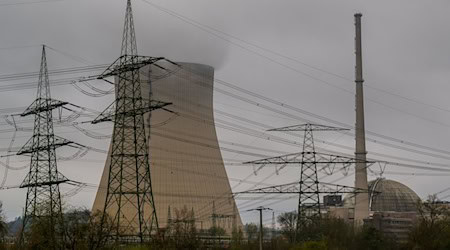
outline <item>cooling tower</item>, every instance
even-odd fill
[[[214,124],[213,99],[214,70],[211,66],[189,63],[178,63],[178,65],[163,60],[154,65],[148,66],[141,69],[142,94],[143,98],[148,100],[151,94],[153,99],[172,103],[167,110],[156,110],[151,113],[151,118],[145,117],[147,133],[150,127],[149,149],[152,186],[159,227],[163,228],[167,226],[168,222],[176,220],[177,212],[185,207],[194,213],[197,229],[208,229],[215,225],[224,229],[230,234],[234,225],[239,228],[243,226],[234,200],[231,195],[231,189],[220,151]],[[103,211],[105,201],[110,160],[108,155],[98,191],[94,202],[93,211],[99,210]]]

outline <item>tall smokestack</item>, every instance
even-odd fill
[[[361,41],[361,20],[362,14],[358,13],[354,15],[355,19],[355,26],[356,32],[355,43],[356,65],[356,74],[355,78],[356,86],[356,119],[355,130],[356,144],[355,157],[357,160],[355,172],[355,188],[368,189],[366,158],[365,134],[363,88],[362,58]],[[368,193],[357,193],[355,196],[355,206],[354,215],[355,225],[362,225],[363,219],[369,217],[369,197]]]

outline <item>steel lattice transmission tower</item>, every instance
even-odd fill
[[[303,223],[307,223],[310,221],[317,221],[317,218],[320,218],[320,206],[319,185],[317,164],[317,160],[314,142],[313,131],[342,131],[347,129],[313,124],[301,124],[303,125],[298,125],[274,129],[268,131],[304,131],[303,147],[301,158],[300,188],[300,192],[298,206],[298,218],[297,229],[302,226]]]
[[[144,114],[153,110],[162,108],[170,104],[153,100],[143,100],[141,93],[141,83],[139,71],[143,66],[155,63],[163,58],[146,57],[137,55],[137,49],[133,19],[131,1],[128,0],[122,41],[121,56],[101,74],[94,79],[102,79],[113,83],[105,78],[115,77],[116,99],[109,107],[91,123],[97,123],[107,121],[114,121],[114,127],[111,148],[107,190],[105,204],[103,209],[102,224],[104,224],[109,216],[113,224],[113,230],[108,233],[112,241],[138,241],[142,242],[149,241],[152,232],[158,228],[158,222],[156,214],[151,181],[148,145],[144,122]],[[94,77],[84,79],[89,80]]]
[[[271,131],[282,131],[286,132],[293,131],[303,131],[304,133],[302,152],[247,162],[243,164],[250,164],[261,165],[261,168],[266,165],[283,165],[280,169],[289,164],[300,165],[300,178],[298,183],[291,183],[267,188],[244,191],[239,193],[299,193],[298,211],[297,230],[298,231],[309,223],[314,223],[318,222],[321,216],[320,205],[320,194],[331,194],[347,192],[360,193],[367,192],[367,189],[355,188],[319,182],[318,175],[319,165],[321,170],[328,168],[332,165],[341,164],[344,168],[348,168],[352,164],[359,163],[357,159],[353,158],[323,153],[316,152],[314,142],[313,131],[341,131],[346,129],[321,125],[311,124],[298,125],[268,130]],[[336,190],[329,189],[329,186],[336,186]]]
[[[70,181],[58,171],[57,167],[56,152],[56,148],[71,144],[72,142],[54,135],[52,112],[55,109],[60,108],[69,103],[51,99],[46,57],[45,47],[43,45],[37,94],[36,100],[20,115],[23,116],[35,115],[34,123],[33,136],[17,153],[17,155],[31,155],[31,160],[30,169],[20,187],[27,188],[26,204],[24,209],[23,228],[21,237],[23,240],[23,233],[35,219],[47,218],[52,226],[51,231],[52,242],[63,235],[57,235],[61,233],[63,220],[62,215],[61,196],[59,188],[59,184]]]

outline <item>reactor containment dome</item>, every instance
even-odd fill
[[[369,187],[369,203],[370,211],[375,212],[413,212],[417,210],[417,205],[420,198],[414,191],[407,186],[399,182],[393,180],[389,180],[384,178],[378,178],[373,180],[368,183]],[[344,207],[354,207],[354,196],[348,196],[344,198]]]

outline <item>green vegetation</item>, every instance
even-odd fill
[[[450,249],[450,210],[448,206],[440,203],[437,201],[436,196],[430,196],[427,201],[428,202],[418,204],[418,211],[419,217],[414,228],[411,230],[406,248],[409,249]]]
[[[7,226],[3,213],[3,206],[1,201],[0,204],[0,250],[3,249],[5,249],[5,237],[7,236],[8,230]]]
[[[320,222],[308,224],[305,228],[301,228],[299,232],[296,232],[297,212],[282,213],[278,218],[278,221],[281,226],[281,231],[282,237],[286,239],[290,244],[288,249],[296,250],[315,249],[328,249],[339,250],[356,249],[354,250],[365,249],[375,250],[382,249],[398,249],[399,245],[390,237],[384,235],[376,229],[369,227],[363,227],[359,229],[355,229],[352,225],[347,223],[340,219],[332,218],[323,218]]]
[[[113,230],[113,224],[108,216],[101,226],[102,213],[91,214],[87,209],[72,209],[64,214],[64,223],[62,227],[56,227],[57,233],[61,237],[51,238],[53,228],[48,218],[34,219],[25,234],[27,240],[21,245],[15,245],[7,241],[8,237],[13,238],[2,214],[2,207],[0,202],[0,250],[7,249],[69,249],[73,250],[114,249],[142,250],[147,249],[177,250],[182,249],[212,249],[255,250],[259,249],[259,227],[254,223],[247,224],[241,229],[234,229],[231,236],[227,236],[225,230],[218,227],[207,230],[197,230],[194,212],[186,207],[179,210],[175,209],[175,215],[166,228],[160,230],[149,245],[134,245],[114,244],[108,241],[107,235]],[[394,237],[367,226],[356,228],[342,220],[334,218],[324,218],[317,223],[307,223],[305,227],[296,232],[297,212],[289,212],[281,214],[277,219],[280,228],[276,232],[264,227],[264,250],[362,250],[381,250],[400,249],[409,250],[424,249],[439,250],[450,249],[450,212],[448,204],[443,204],[437,201],[435,197],[430,197],[429,201],[418,204],[418,217],[406,240],[399,243]]]

